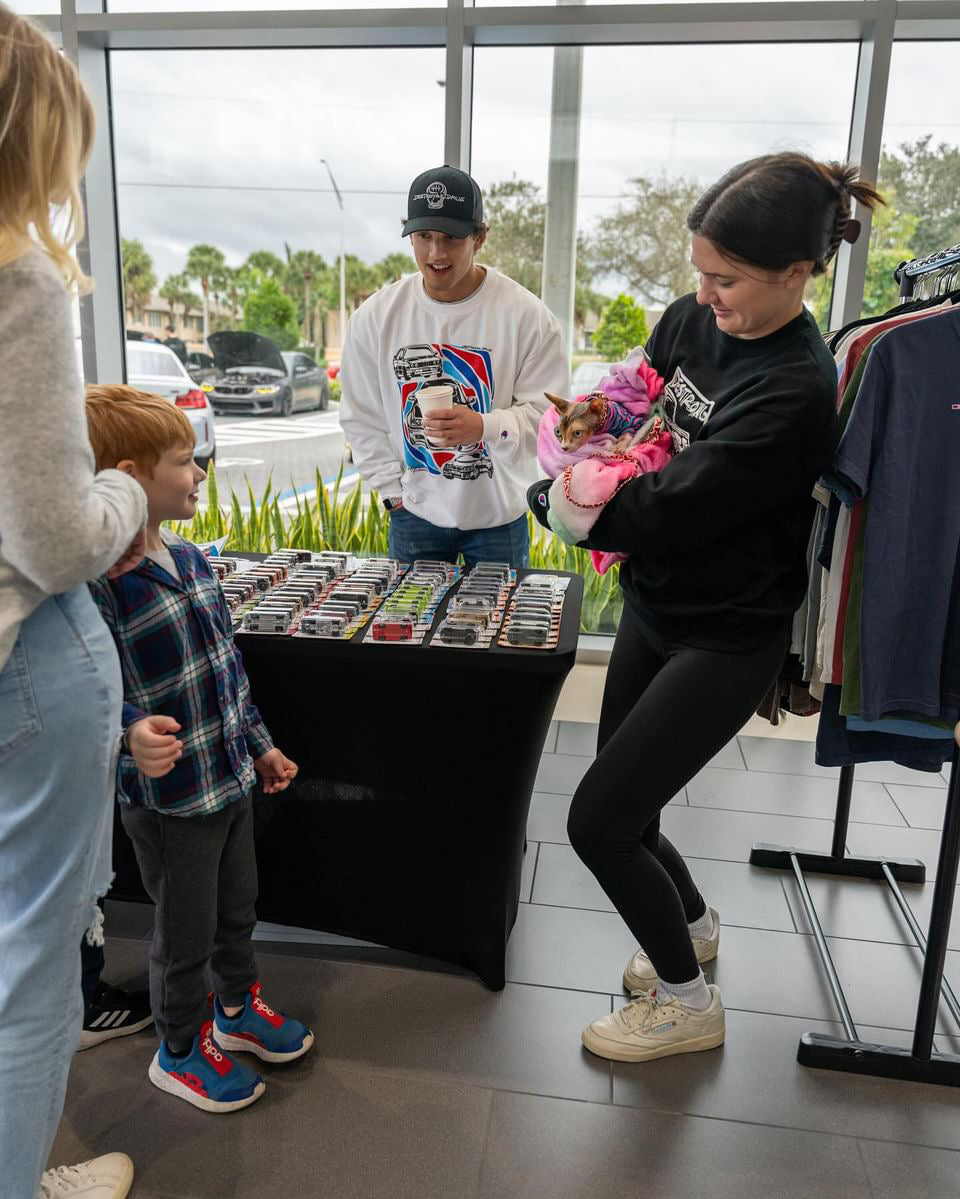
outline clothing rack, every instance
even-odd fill
[[[924,883],[926,875],[924,864],[917,860],[846,856],[846,843],[854,778],[854,766],[841,767],[832,846],[829,854],[759,843],[753,845],[749,860],[755,866],[792,870],[844,1032],[843,1038],[805,1032],[798,1046],[797,1061],[810,1067],[960,1087],[960,1055],[933,1053],[933,1040],[941,996],[955,1021],[960,1025],[960,1001],[943,975],[960,858],[960,728],[958,724],[951,768],[929,929],[926,939],[899,886],[899,882]],[[804,875],[804,870],[833,875],[884,880],[924,958],[913,1040],[911,1050],[864,1042],[857,1031]],[[900,284],[901,302],[911,299],[916,279],[955,266],[960,270],[960,244],[920,260],[901,263],[893,274]]]

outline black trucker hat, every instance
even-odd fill
[[[402,229],[402,237],[416,231],[426,230],[443,232],[459,239],[472,235],[476,225],[483,220],[482,196],[478,185],[469,175],[459,169],[444,165],[421,173],[411,185],[408,197],[407,216]]]

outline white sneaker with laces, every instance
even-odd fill
[[[43,1172],[38,1199],[125,1199],[133,1182],[134,1168],[131,1159],[124,1153],[110,1153],[73,1166],[63,1166]]]
[[[657,984],[657,971],[643,949],[639,948],[626,966],[623,977],[624,988],[630,993],[653,991]],[[698,964],[702,966],[716,958],[719,946],[720,926],[719,916],[715,909],[708,908],[713,920],[713,930],[708,938],[693,938],[693,945]]]
[[[698,1011],[671,1000],[660,1002],[655,993],[641,992],[624,1008],[593,1022],[584,1029],[582,1039],[584,1046],[593,1053],[606,1059],[627,1062],[639,1062],[667,1056],[716,1048],[723,1043],[725,1035],[725,1018],[719,987],[710,984],[711,1003],[704,1011]]]

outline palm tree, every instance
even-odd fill
[[[170,304],[172,320],[175,321],[177,304],[182,306],[184,320],[190,310],[201,306],[201,302],[198,298],[190,289],[188,277],[185,272],[168,276],[160,288],[158,294]]]
[[[195,279],[200,283],[202,294],[203,326],[203,338],[205,342],[209,332],[209,297],[211,289],[218,291],[222,289],[226,262],[222,251],[211,245],[202,243],[193,246],[188,253],[184,274],[191,279]]]
[[[142,314],[144,307],[149,301],[157,283],[151,258],[139,240],[121,239],[121,249],[123,284],[125,299],[130,308],[132,320],[136,320],[138,311]]]

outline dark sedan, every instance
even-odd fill
[[[203,387],[216,413],[244,413],[288,416],[297,411],[328,408],[329,390],[326,374],[311,357],[298,352],[280,352],[270,339],[255,333],[239,331],[226,331],[209,335],[208,340],[216,365],[216,372],[204,382]]]

